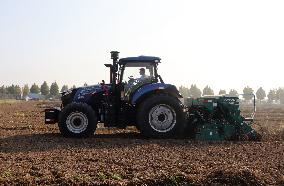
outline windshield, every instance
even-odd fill
[[[135,63],[133,64],[127,64],[125,67],[122,81],[125,85],[125,92],[129,93],[128,94],[132,92],[144,84],[151,83],[153,80],[155,76],[154,73],[154,66],[153,64],[145,63]]]
[[[141,81],[148,79],[153,79],[154,77],[154,66],[151,64],[139,63],[141,64],[135,64],[135,66],[127,65],[125,67],[124,73],[123,77],[122,82],[126,83],[130,80]]]

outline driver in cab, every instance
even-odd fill
[[[131,77],[130,75],[128,83],[125,85],[125,89],[126,95],[128,95],[134,90],[146,82],[150,79],[151,79],[150,76],[146,75],[145,72],[145,68],[140,68],[139,71],[140,77],[136,79],[134,79],[132,75]]]
[[[140,73],[141,77],[137,79],[141,82],[142,82],[147,79],[149,78],[149,76],[145,74],[145,68],[140,68],[139,75]]]

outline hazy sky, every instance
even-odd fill
[[[45,80],[49,83],[57,81],[60,86],[64,84],[72,85],[95,84],[103,79],[108,80],[108,71],[103,64],[111,62],[109,51],[118,49],[121,57],[144,55],[160,56],[162,60],[159,71],[165,81],[172,84],[189,86],[194,83],[201,88],[208,84],[217,92],[220,88],[241,90],[244,86],[249,85],[255,89],[261,86],[266,90],[284,85],[284,25],[284,1],[240,0],[236,1],[222,0],[217,1],[161,0],[104,0],[98,1],[90,0],[0,0],[0,85],[34,83],[41,84]]]

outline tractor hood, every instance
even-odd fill
[[[83,102],[89,99],[92,95],[99,94],[104,92],[108,92],[109,91],[111,86],[107,84],[103,85],[99,84],[95,85],[94,85],[82,87],[77,88],[76,93],[74,97],[73,101],[78,102]]]
[[[97,84],[98,85],[87,86],[70,89],[66,91],[61,93],[62,95],[61,99],[64,106],[71,102],[88,102],[93,95],[102,94],[109,91],[111,86],[109,84],[105,85]]]

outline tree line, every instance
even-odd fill
[[[266,95],[266,91],[261,87],[260,87],[254,92],[254,91],[251,87],[247,86],[243,88],[243,92],[241,93],[240,94],[244,94],[243,96],[244,100],[248,101],[252,99],[253,99],[253,93],[256,97],[258,102],[261,103],[265,100],[269,103],[280,102],[278,103],[284,104],[284,88],[270,89],[270,90]],[[215,95],[214,90],[208,86],[204,87],[202,91],[195,85],[197,84],[191,84],[190,88],[183,86],[179,86],[179,90],[183,97],[187,97],[196,98],[203,96],[211,95]],[[218,93],[218,95],[236,96],[240,95],[239,94],[235,89],[231,89],[228,93],[224,89],[220,89]]]
[[[54,82],[49,86],[45,80],[40,86],[34,83],[30,88],[28,84],[26,84],[22,87],[13,84],[9,86],[3,86],[5,85],[0,86],[0,99],[23,99],[29,95],[29,93],[40,94],[46,98],[55,97],[59,97],[59,92],[63,92],[69,89],[68,85],[63,85],[60,89],[57,83],[58,82]],[[270,89],[268,93],[261,87],[256,90],[256,93],[250,86],[246,86],[240,94],[245,94],[243,97],[246,101],[252,100],[254,92],[259,103],[263,102],[265,99],[269,103],[278,102],[284,105],[284,88]],[[190,88],[183,86],[179,86],[179,90],[183,97],[188,97],[197,98],[202,96],[211,95],[216,95],[213,89],[208,85],[204,87],[202,91],[195,84],[191,84]],[[217,95],[238,96],[239,94],[236,89],[232,89],[227,93],[225,89],[220,89]],[[74,84],[71,88],[77,88]],[[86,82],[83,86],[87,86]]]
[[[60,92],[63,92],[69,90],[68,85],[63,85],[60,89],[57,83],[58,82],[54,82],[49,86],[47,82],[45,80],[40,86],[36,84],[35,83],[30,86],[30,88],[28,84],[26,84],[22,87],[13,84],[9,86],[3,86],[5,85],[0,86],[0,99],[23,99],[27,97],[30,93],[36,94],[40,94],[46,98],[57,97],[58,97]],[[76,88],[76,86],[74,84],[72,88]]]

